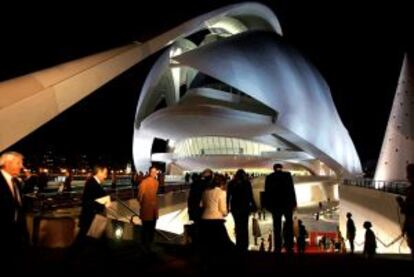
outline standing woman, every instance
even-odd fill
[[[239,169],[236,173],[232,181],[228,184],[227,199],[229,210],[232,214],[235,222],[236,240],[236,246],[239,251],[243,252],[248,250],[249,241],[248,230],[248,219],[250,213],[256,211],[256,206],[255,202],[253,198],[252,186],[247,174],[243,169]]]
[[[213,181],[208,186],[203,193],[202,196],[201,204],[204,209],[201,217],[200,232],[200,241],[202,253],[207,263],[215,262],[213,260],[220,257],[224,257],[232,251],[234,246],[229,237],[226,230],[224,217],[227,215],[226,194],[224,188],[226,184],[226,179],[223,175],[217,174],[213,177]]]

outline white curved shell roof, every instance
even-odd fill
[[[299,53],[283,41],[281,29],[278,20],[270,10],[261,5],[250,3],[226,7],[206,14],[189,21],[174,29],[179,33],[179,29],[186,30],[180,35],[176,33],[176,37],[184,37],[209,26],[225,26],[218,23],[223,17],[226,21],[233,16],[242,22],[242,17],[252,15],[269,24],[270,28],[262,28],[260,24],[245,24],[250,31],[245,32],[213,42],[186,52],[173,58],[174,61],[217,79],[241,91],[274,110],[277,117],[272,132],[285,139],[325,163],[339,173],[348,174],[361,173],[360,161],[350,136],[341,121],[331,97],[329,88],[320,73]],[[157,132],[149,132],[140,127],[145,118],[141,116],[136,119],[134,138],[134,159],[136,167],[145,169],[149,164],[151,154],[150,145]],[[156,64],[147,79],[140,96],[140,107],[144,96],[151,98],[151,92],[149,88],[154,86],[168,66],[167,57],[165,53]],[[141,112],[138,106],[137,115]]]

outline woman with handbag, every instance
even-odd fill
[[[239,251],[243,252],[248,250],[249,243],[248,228],[248,219],[251,212],[255,212],[257,210],[255,202],[253,198],[252,186],[248,176],[243,169],[239,169],[236,173],[232,181],[228,184],[227,197],[227,201],[229,209],[233,216],[235,222],[236,242],[236,246]]]

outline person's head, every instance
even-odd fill
[[[25,169],[24,172],[24,177],[27,179],[31,177],[32,175],[31,171],[29,169]]]
[[[0,168],[2,169],[14,177],[19,175],[23,167],[23,155],[17,152],[13,152],[9,151],[11,152],[6,152],[1,155],[0,158]]]
[[[273,165],[273,168],[275,172],[278,171],[282,171],[283,167],[283,165],[279,163],[277,163]]]
[[[238,169],[234,177],[235,180],[238,181],[244,181],[248,179],[248,177],[246,173],[243,169]]]
[[[303,224],[302,220],[298,220],[298,225],[302,225]]]
[[[225,176],[221,174],[215,174],[212,181],[208,186],[208,188],[212,189],[216,187],[219,187],[224,188],[226,184],[226,180],[227,180]]]
[[[65,176],[69,177],[73,177],[73,171],[70,169],[69,169],[65,172]]]
[[[370,221],[366,221],[363,223],[363,227],[366,229],[370,229],[372,227],[372,223]]]
[[[408,164],[406,168],[407,180],[412,184],[414,184],[414,163],[410,163],[412,164]]]
[[[207,168],[206,169],[205,168],[201,174],[201,178],[206,179],[211,179],[213,176],[213,171],[211,169]]]
[[[100,165],[96,165],[94,168],[93,173],[96,178],[98,178],[101,183],[107,178],[108,174],[108,170],[106,166]]]
[[[346,216],[348,219],[352,217],[352,215],[349,211],[346,215]]]
[[[155,166],[151,166],[148,171],[149,172],[148,175],[153,178],[156,178],[158,174],[158,170]]]

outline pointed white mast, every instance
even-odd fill
[[[406,180],[405,166],[409,163],[414,163],[414,70],[412,57],[406,53],[404,60],[399,79],[398,86],[396,92],[383,143],[375,174],[375,180],[380,181],[389,181]]]

